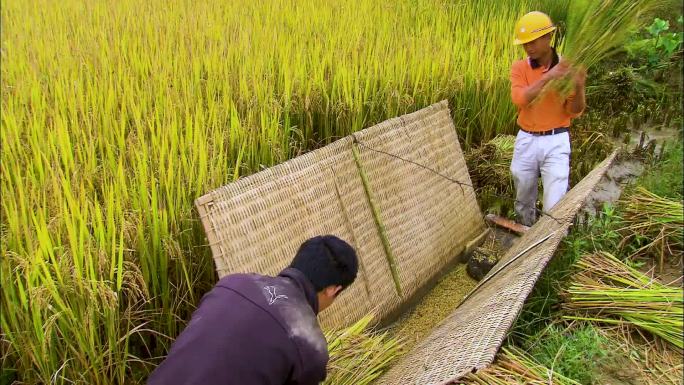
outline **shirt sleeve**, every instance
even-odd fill
[[[293,375],[287,383],[287,385],[317,385],[323,382],[327,376],[327,369],[325,364],[319,366],[319,357],[310,357],[306,358],[301,356],[302,360],[295,367],[293,371]]]
[[[524,95],[525,90],[528,86],[526,79],[521,67],[517,61],[512,67],[510,76],[511,84],[511,98],[513,103],[517,106],[521,108],[526,107],[528,103]]]

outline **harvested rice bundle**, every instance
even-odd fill
[[[398,357],[402,350],[403,344],[399,339],[388,336],[387,333],[376,333],[368,330],[368,326],[372,319],[373,315],[368,315],[348,328],[327,332],[326,337],[330,358],[328,366],[328,375],[323,385],[360,385],[369,384],[383,373],[390,365],[394,358]]]
[[[610,324],[629,324],[660,337],[681,349],[683,344],[683,292],[681,288],[668,287],[657,282],[625,264],[609,253],[603,252],[583,256],[577,264],[580,270],[573,278],[573,283],[564,294],[567,299],[563,305],[564,309],[581,315],[564,315],[566,319],[594,321]]]
[[[566,377],[538,363],[529,355],[524,351],[511,346],[502,348],[502,353],[499,354],[495,363],[488,367],[473,374],[469,374],[459,381],[458,384],[471,385],[509,385],[513,384],[528,385],[579,385],[580,383]]]
[[[684,249],[684,243],[682,229],[684,225],[684,214],[682,202],[673,200],[659,196],[640,186],[620,201],[623,206],[623,219],[626,225],[621,231],[626,234],[627,238],[646,239],[646,244],[639,247],[633,254],[639,254],[647,250],[655,248],[662,257],[666,254],[675,254]]]
[[[555,89],[562,95],[568,96],[574,87],[572,80],[580,68],[591,68],[604,59],[621,50],[630,33],[639,27],[642,21],[640,16],[656,8],[664,2],[660,0],[574,0],[569,4],[568,15],[561,49],[565,60],[571,61],[574,65],[566,76],[548,83],[544,90]]]

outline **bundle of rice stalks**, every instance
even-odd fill
[[[601,253],[582,256],[576,266],[581,270],[574,276],[572,285],[565,291],[566,301],[563,305],[564,309],[581,315],[564,315],[566,319],[594,321],[610,324],[629,324],[659,337],[681,349],[683,345],[683,288],[673,288],[661,284],[625,264],[608,252]]]
[[[390,337],[385,333],[377,333],[368,330],[368,326],[372,319],[373,315],[368,315],[348,328],[327,332],[326,337],[330,358],[328,366],[328,375],[323,385],[362,385],[369,384],[383,373],[390,365],[393,360],[401,354],[403,343],[398,339]]]
[[[510,171],[510,166],[513,155],[515,140],[515,136],[509,135],[500,135],[470,152],[467,158],[467,162],[468,168],[471,174],[471,179],[474,185],[478,190],[487,187],[499,194],[505,194],[513,190],[513,183]]]
[[[492,365],[476,373],[468,374],[457,383],[463,385],[508,385],[512,384],[527,385],[579,385],[580,383],[559,374],[537,362],[523,350],[511,346],[502,348],[502,353],[497,357],[497,361]]]
[[[546,88],[550,88],[559,91],[561,95],[567,95],[572,91],[573,85],[572,79],[580,68],[591,68],[604,59],[621,50],[633,30],[639,29],[643,21],[640,16],[656,8],[662,4],[662,0],[634,0],[630,1],[618,0],[573,0],[569,5],[567,21],[565,27],[562,48],[563,56],[576,65],[564,78],[549,83]]]
[[[655,194],[640,186],[620,201],[623,206],[623,219],[626,225],[621,231],[626,235],[626,239],[636,239],[640,241],[639,248],[632,254],[638,254],[654,248],[660,254],[661,258],[666,254],[675,254],[684,249],[684,242],[682,230],[684,223],[684,214],[682,202],[669,199]]]

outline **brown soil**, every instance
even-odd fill
[[[638,270],[647,275],[654,278],[663,284],[678,287],[682,287],[683,281],[683,265],[681,257],[678,262],[672,258],[665,260],[661,268],[659,261],[649,258],[644,260],[645,264],[641,267]]]
[[[670,345],[661,343],[654,343],[628,328],[616,327],[601,330],[611,343],[610,347],[612,360],[601,367],[602,372],[595,384],[618,385],[681,385],[684,381],[684,363],[682,353],[673,349]]]
[[[598,377],[595,383],[605,385],[642,385],[648,383],[648,379],[626,357],[620,356],[608,363],[601,366],[600,371],[601,373]]]

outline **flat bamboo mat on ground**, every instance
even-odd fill
[[[496,354],[538,278],[567,232],[581,206],[610,166],[617,154],[613,153],[600,164],[567,194],[549,213],[553,218],[544,215],[507,253],[483,280],[496,273],[496,276],[479,287],[425,339],[404,357],[379,380],[378,384],[411,384],[422,385],[451,383],[475,369],[481,369],[493,362]],[[519,258],[514,260],[516,255],[550,234],[549,238],[532,248]],[[499,267],[511,263],[498,273]]]
[[[334,234],[356,247],[360,260],[359,275],[356,282],[341,294],[332,307],[320,315],[323,328],[348,326],[373,310],[379,320],[396,311],[413,295],[466,249],[466,245],[484,231],[482,216],[472,187],[459,185],[415,164],[425,165],[450,178],[470,185],[471,181],[446,100],[419,111],[383,122],[281,164],[238,180],[198,198],[195,203],[220,277],[233,273],[246,272],[274,275],[288,265],[302,242],[315,235]],[[393,256],[397,281],[393,277],[387,253]]]

